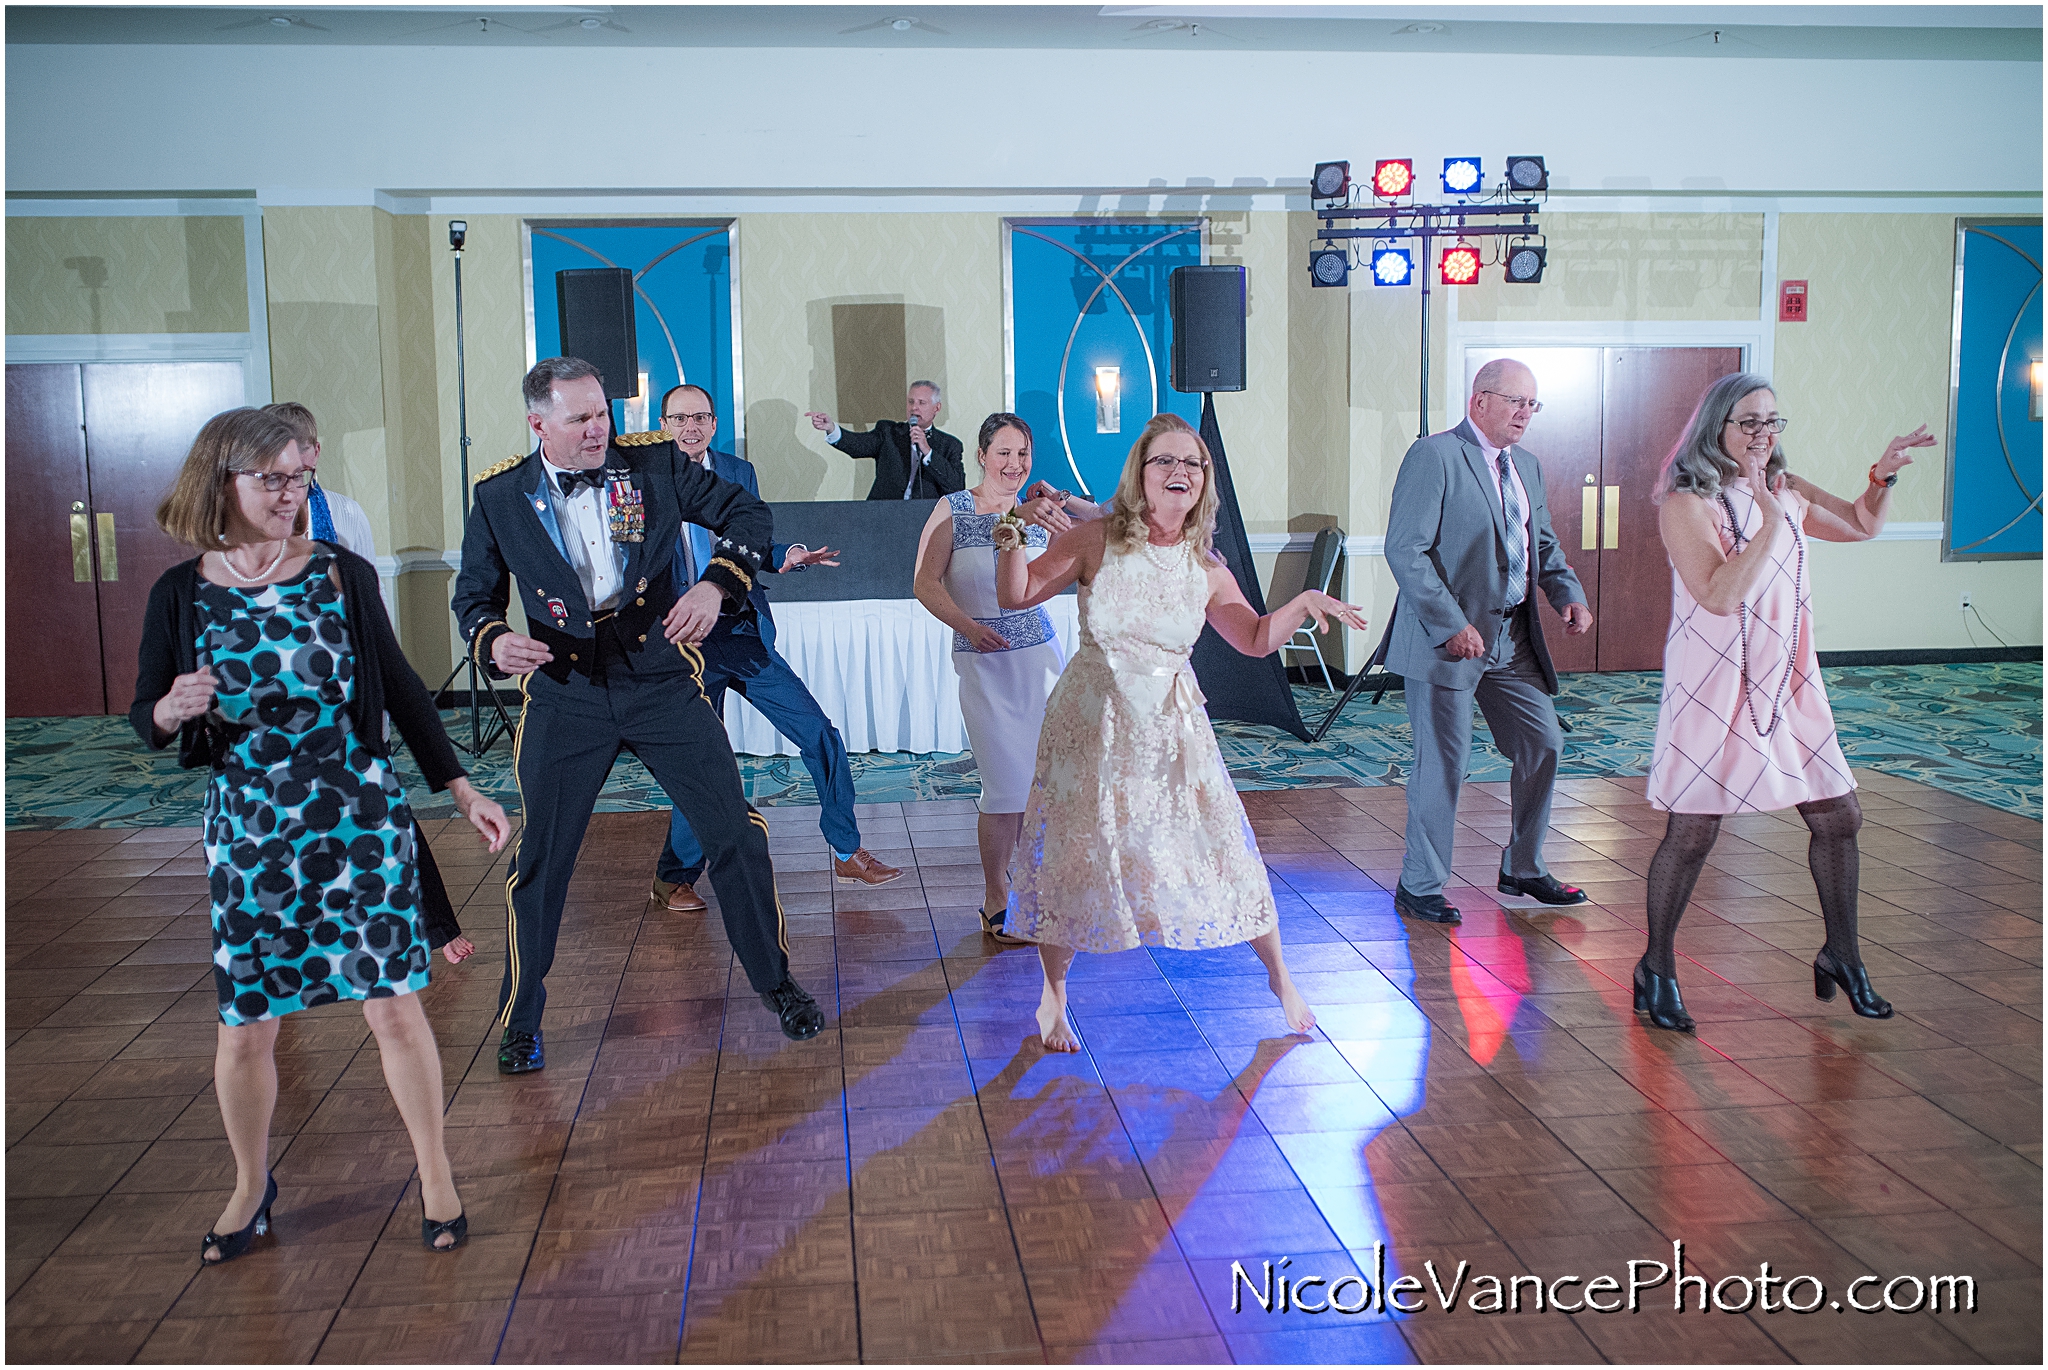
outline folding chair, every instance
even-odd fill
[[[1305,587],[1331,594],[1346,536],[1340,528],[1326,527],[1317,533],[1311,549]],[[1313,653],[1324,676],[1326,688],[1335,694],[1335,686],[1320,646],[1319,635],[1305,622],[1279,650],[1284,664],[1286,653],[1306,651]]]

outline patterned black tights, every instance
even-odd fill
[[[1861,964],[1857,927],[1857,898],[1859,862],[1857,835],[1862,823],[1861,809],[1853,793],[1796,806],[1810,831],[1809,862],[1821,905],[1826,933],[1826,949],[1839,967],[1850,968]],[[1648,878],[1648,945],[1644,961],[1651,973],[1675,976],[1675,935],[1683,912],[1721,827],[1720,815],[1669,813],[1667,831],[1651,863]]]
[[[1717,839],[1721,824],[1720,815],[1671,812],[1668,816],[1667,832],[1651,863],[1648,878],[1648,946],[1644,960],[1650,972],[1667,977],[1675,976],[1675,935],[1681,917],[1706,860]]]

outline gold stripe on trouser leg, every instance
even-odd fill
[[[509,1019],[518,994],[520,979],[520,961],[513,893],[519,879],[518,857],[529,815],[523,791],[520,768],[524,729],[528,717],[530,673],[520,677],[521,699],[521,717],[515,731],[513,773],[520,801],[520,834],[514,839],[506,885],[508,961],[511,972],[507,998],[498,1023],[501,1029],[509,1027]]]
[[[771,889],[774,899],[778,923],[778,947],[786,957],[789,952],[789,948],[786,927],[786,916],[779,897],[779,889],[775,884],[771,870]],[[761,829],[765,841],[769,835],[768,826],[758,812],[751,812],[748,820]]]

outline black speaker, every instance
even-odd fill
[[[1184,393],[1245,390],[1246,349],[1246,272],[1241,265],[1182,266],[1171,271],[1169,295],[1173,332],[1170,381],[1173,388]]]
[[[607,399],[627,399],[638,395],[638,360],[632,272],[624,267],[560,270],[556,274],[561,355],[589,361],[601,374]]]

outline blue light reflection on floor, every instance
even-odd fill
[[[1116,1251],[1061,1249],[1058,1231],[1017,1233],[1030,1281],[1033,1262],[1115,1260],[1096,1281],[1100,1310],[1085,1343],[1151,1342],[1173,1334],[1161,1310],[1180,1308],[1188,1335],[1221,1333],[1238,1359],[1319,1361],[1410,1360],[1386,1313],[1264,1312],[1250,1295],[1231,1313],[1233,1261],[1257,1278],[1270,1259],[1287,1275],[1372,1280],[1374,1243],[1389,1249],[1386,1279],[1402,1274],[1375,1193],[1367,1150],[1386,1127],[1423,1104],[1432,1025],[1396,985],[1414,978],[1402,955],[1378,968],[1333,934],[1310,903],[1276,878],[1274,887],[1296,931],[1312,939],[1290,947],[1290,966],[1320,1016],[1316,1032],[1291,1036],[1255,955],[1245,946],[1210,952],[1140,951],[1078,958],[1070,977],[1070,1005],[1084,1050],[1072,1056],[1042,1055],[1032,1034],[1039,979],[1035,955],[1002,956],[952,993],[1005,1196],[1022,1224],[1062,1203],[1098,1204],[1097,1221],[1113,1219],[1118,1201],[1131,1205]],[[1347,1307],[1361,1298],[1355,1282],[1339,1292]],[[853,1157],[858,1191],[860,1167],[876,1155]]]

